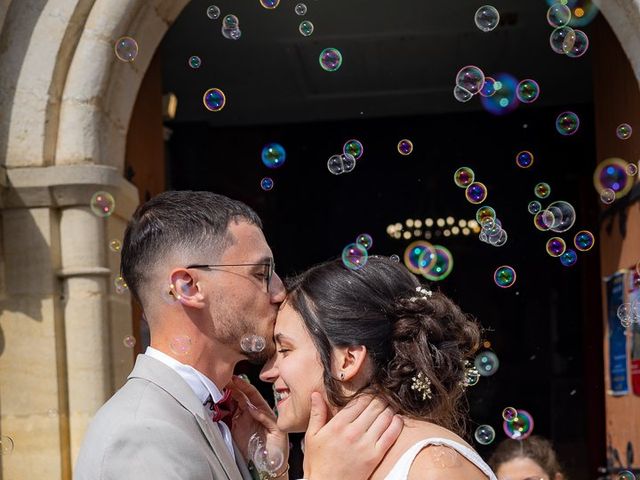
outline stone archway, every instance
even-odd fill
[[[127,128],[140,83],[162,37],[189,0],[7,0],[0,5],[0,153],[2,196],[2,238],[0,285],[0,435],[11,435],[17,443],[12,456],[0,457],[0,478],[70,479],[73,462],[89,419],[125,378],[131,366],[130,353],[119,340],[129,327],[130,310],[128,300],[113,295],[110,279],[118,264],[106,251],[106,240],[121,233],[137,202],[136,189],[122,177]],[[600,8],[617,35],[633,67],[636,78],[640,81],[640,0],[598,0]],[[87,206],[91,193],[102,188],[115,194],[118,206],[108,223],[92,214]],[[112,54],[115,38],[128,34],[136,37],[141,51],[135,63],[119,63]]]

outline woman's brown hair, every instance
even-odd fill
[[[500,466],[516,458],[529,458],[538,464],[552,480],[559,474],[566,478],[557,459],[557,457],[550,441],[540,436],[531,436],[523,440],[518,440],[506,439],[501,442],[491,456],[488,462],[494,472],[497,472]]]

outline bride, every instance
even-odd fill
[[[465,413],[463,406],[467,361],[480,344],[479,326],[444,295],[427,289],[402,265],[382,257],[370,257],[366,265],[358,270],[348,270],[339,259],[315,266],[288,283],[288,296],[278,315],[274,331],[277,352],[263,368],[259,378],[273,384],[277,410],[277,419],[252,386],[235,379],[232,386],[240,403],[236,420],[247,412],[265,427],[267,438],[283,440],[283,432],[305,432],[310,426],[312,392],[320,392],[329,407],[329,415],[336,415],[355,397],[366,393],[382,399],[404,422],[400,435],[370,476],[372,480],[440,479],[497,480],[490,468],[461,436],[465,427]]]

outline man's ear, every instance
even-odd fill
[[[197,274],[189,270],[183,268],[173,269],[170,275],[170,293],[172,297],[183,305],[188,307],[200,309],[205,307],[204,296],[201,292],[198,282]]]
[[[367,348],[363,345],[358,345],[354,346],[340,347],[335,353],[335,369],[334,376],[341,381],[347,381],[351,380],[361,371],[365,368],[365,364],[367,357]]]

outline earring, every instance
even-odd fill
[[[169,295],[174,297],[176,300],[180,300],[181,299],[181,295],[176,291],[176,286],[172,283],[170,286]]]

